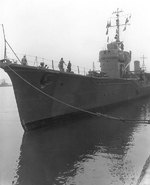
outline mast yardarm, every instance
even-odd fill
[[[125,23],[124,24],[120,24],[120,13],[124,12],[121,10],[120,11],[118,7],[117,10],[111,14],[115,14],[116,16],[116,24],[115,25],[111,25],[111,21],[108,21],[107,23],[107,27],[106,25],[107,30],[106,35],[107,35],[109,30],[108,29],[112,27],[116,27],[116,30],[115,37],[114,37],[116,41],[118,44],[121,43],[120,38],[120,26],[124,26],[123,32],[124,30],[125,32],[127,25],[131,25],[129,23],[129,21],[131,17],[131,15],[127,17],[126,18]],[[109,41],[109,37],[108,36],[107,41]]]
[[[120,26],[119,13],[123,12],[124,11],[119,11],[119,9],[116,9],[118,10],[112,13],[115,14],[116,14],[116,35],[115,36],[116,42],[120,42]]]

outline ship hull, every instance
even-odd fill
[[[15,64],[12,64],[3,68],[7,72],[11,79],[13,86],[17,104],[21,122],[22,125],[25,130],[29,130],[43,125],[43,120],[48,119],[55,119],[82,112],[81,110],[92,110],[99,107],[104,107],[116,104],[149,95],[150,93],[150,85],[142,85],[136,80],[120,79],[97,78],[67,73],[57,71],[26,66],[19,65]]]

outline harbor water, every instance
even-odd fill
[[[0,90],[0,185],[8,185],[12,184],[19,185],[98,185],[146,185],[150,184],[150,125],[134,121],[126,122],[121,122],[100,117],[84,116],[83,117],[60,121],[57,125],[36,130],[32,132],[24,133],[20,121],[14,94],[12,87],[2,87]],[[107,114],[128,119],[136,119],[141,120],[150,119],[150,97],[123,104],[108,110]]]

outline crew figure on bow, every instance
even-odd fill
[[[27,65],[27,62],[26,55],[24,55],[21,61],[22,66],[23,65]]]
[[[71,62],[69,60],[67,67],[67,72],[71,72]]]
[[[64,72],[64,65],[65,63],[62,57],[58,65],[60,71],[63,72]]]

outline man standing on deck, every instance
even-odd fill
[[[67,72],[71,72],[71,62],[69,60],[67,67]]]
[[[21,61],[22,66],[23,65],[27,65],[27,61],[26,56],[25,54]]]
[[[62,57],[61,59],[58,66],[60,71],[63,72],[64,72],[64,67],[63,66],[65,63]]]

